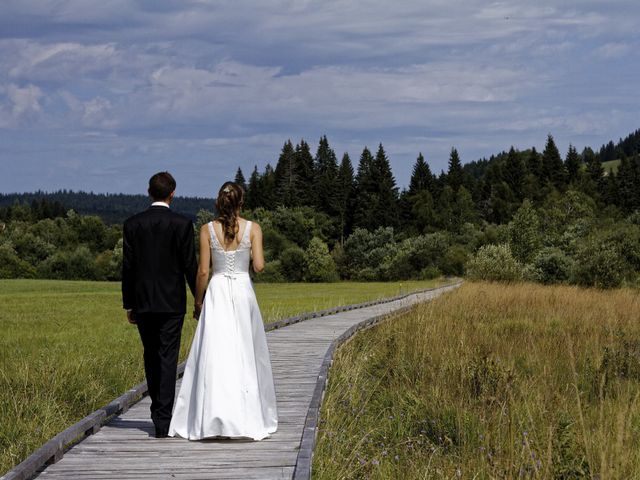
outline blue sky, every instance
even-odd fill
[[[143,193],[150,174],[167,169],[176,175],[179,194],[209,196],[241,166],[247,176],[256,163],[261,171],[268,162],[275,164],[284,140],[305,138],[314,149],[324,133],[339,156],[348,151],[355,165],[364,146],[385,145],[399,186],[406,186],[417,154],[422,151],[435,173],[445,168],[450,148],[456,146],[464,163],[510,148],[543,147],[547,133],[552,133],[563,153],[571,142],[580,149],[620,138],[640,127],[638,79],[640,75],[639,1],[512,1],[492,2],[473,0],[325,1],[92,0],[2,0],[0,15],[0,192],[67,189],[107,192]]]

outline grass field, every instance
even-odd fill
[[[372,478],[377,479],[471,479],[560,478],[625,479],[640,478],[640,302],[638,290],[601,291],[525,284],[512,286],[476,283],[467,285],[432,302],[417,307],[410,312],[357,335],[337,351],[321,415],[321,427],[314,462],[314,479]]]
[[[0,280],[0,474],[21,461],[49,438],[124,392],[144,378],[141,346],[136,328],[127,323],[121,305],[119,283],[33,280]],[[302,284],[255,284],[257,295],[266,322],[308,311],[381,298],[432,286],[437,282]],[[195,321],[186,318],[180,358],[185,358],[195,326]]]

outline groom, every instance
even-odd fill
[[[186,310],[186,294],[185,279],[194,294],[197,269],[195,253],[193,224],[190,220],[170,210],[176,184],[174,178],[167,172],[161,172],[151,176],[148,192],[153,201],[149,209],[126,219],[123,230],[123,258],[122,287],[123,305],[126,310],[129,323],[137,325],[144,349],[144,365],[151,403],[151,417],[155,426],[155,437],[160,438],[167,437],[174,402],[177,365],[180,346],[181,331]]]

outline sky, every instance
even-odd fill
[[[213,197],[223,181],[233,178],[239,165],[248,177],[256,164],[261,172],[269,161],[274,166],[284,141],[306,139],[315,153],[320,136],[326,135],[339,158],[348,151],[355,167],[364,145],[373,150],[383,143],[400,189],[407,185],[416,156],[421,151],[436,174],[446,168],[449,152],[455,146],[466,163],[510,148],[542,148],[550,132],[564,154],[569,145],[598,147],[640,128],[640,21],[640,3],[636,0],[580,1],[379,0],[266,1],[152,0],[1,0],[0,15],[0,193],[65,189],[101,192],[144,193],[151,174],[166,169],[176,176],[178,195]]]

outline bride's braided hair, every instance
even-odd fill
[[[216,200],[217,220],[221,223],[224,236],[225,243],[232,243],[236,236],[238,228],[237,213],[243,205],[244,197],[244,191],[238,184],[229,181],[224,183],[220,189]]]

